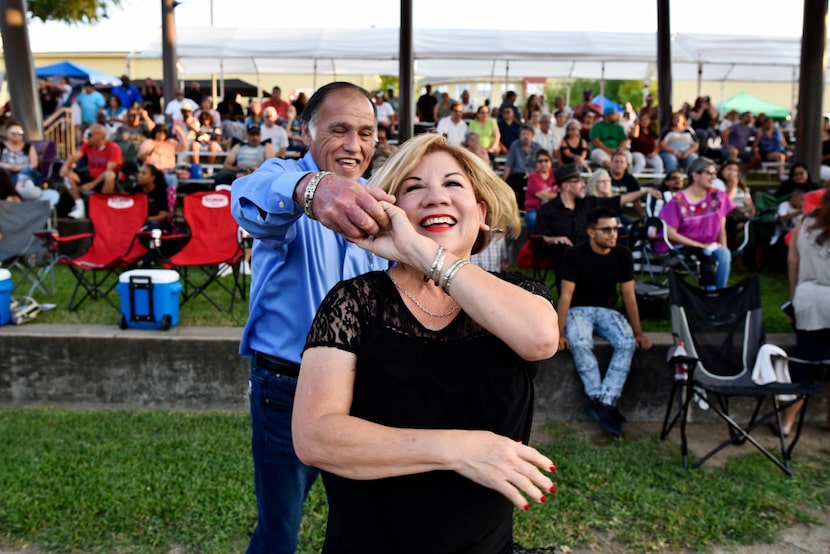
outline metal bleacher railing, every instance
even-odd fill
[[[44,140],[50,140],[54,142],[56,146],[56,157],[65,160],[75,152],[76,148],[76,133],[75,124],[71,109],[67,108],[59,108],[44,121],[43,128],[43,135]]]

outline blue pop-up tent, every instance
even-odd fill
[[[615,111],[619,112],[623,111],[623,107],[615,102],[601,95],[597,95],[592,99],[591,103],[598,106],[602,112],[608,107],[613,107]]]
[[[121,83],[120,79],[98,70],[80,65],[70,61],[64,61],[53,64],[36,68],[35,73],[36,77],[40,78],[61,77],[68,77],[71,79],[89,81],[95,85],[104,87],[120,85]]]

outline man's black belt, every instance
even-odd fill
[[[263,353],[261,352],[254,352],[254,362],[256,365],[276,374],[297,378],[299,374],[300,364],[291,363]]]

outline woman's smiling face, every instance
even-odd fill
[[[397,205],[405,211],[413,225],[420,233],[431,237],[456,255],[468,257],[480,231],[484,229],[486,208],[483,202],[477,201],[473,184],[459,163],[449,153],[438,151],[425,156],[418,165],[403,181],[397,191]]]

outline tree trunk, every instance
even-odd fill
[[[41,140],[43,135],[42,124],[42,117],[39,92],[35,78],[33,57],[30,44],[26,19],[27,8],[25,0],[0,0],[0,32],[2,39],[12,110],[12,117],[20,123],[25,131],[25,141]]]

